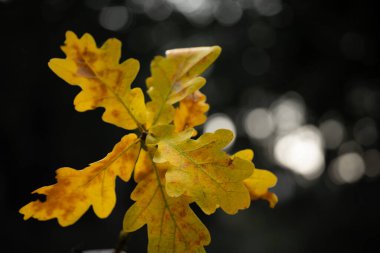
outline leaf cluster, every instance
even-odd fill
[[[46,201],[34,200],[20,209],[25,219],[34,218],[41,220],[57,219],[61,226],[73,225],[91,206],[98,218],[107,218],[116,204],[115,181],[117,176],[127,183],[132,178],[138,184],[130,196],[135,202],[126,212],[123,224],[123,232],[132,232],[147,224],[148,230],[148,252],[205,252],[204,247],[210,243],[210,233],[188,205],[195,202],[205,214],[213,214],[218,207],[230,214],[236,214],[240,210],[248,208],[252,199],[267,199],[272,207],[277,203],[277,197],[267,189],[276,184],[276,177],[268,171],[256,169],[252,161],[254,153],[250,150],[244,150],[230,156],[223,150],[231,141],[234,135],[231,131],[222,129],[212,133],[206,133],[198,137],[194,127],[204,123],[209,106],[206,102],[206,96],[199,91],[207,82],[201,75],[219,56],[221,49],[217,46],[168,50],[164,56],[156,56],[151,63],[151,76],[146,80],[147,92],[150,101],[146,102],[142,89],[130,87],[139,70],[139,61],[129,58],[120,64],[121,50],[121,42],[116,39],[109,39],[101,47],[97,47],[92,35],[86,34],[79,38],[73,33],[69,31],[62,49],[67,58],[50,60],[49,65],[53,72],[69,84],[79,86],[81,90],[74,100],[75,109],[81,112],[101,107],[105,109],[102,117],[103,121],[136,133],[127,133],[106,157],[81,170],[65,167],[56,170],[57,183],[42,187],[32,192],[46,195]]]

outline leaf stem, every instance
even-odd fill
[[[114,253],[120,253],[124,252],[126,253],[125,248],[127,243],[128,235],[130,233],[123,231],[120,232],[120,233],[118,242],[115,249]]]
[[[164,190],[165,185],[163,185],[162,180],[161,182],[159,170],[155,164],[153,160],[153,155],[148,149],[148,148],[144,142],[142,142],[142,148],[147,151],[148,154],[152,164],[152,167],[156,176],[158,187],[162,196],[162,198],[164,202],[165,208],[169,214],[172,221],[174,225],[175,229],[178,229],[178,232],[182,235],[184,235],[179,226],[171,209],[170,208],[166,193],[165,192],[165,188]],[[190,247],[189,246],[187,241],[183,242],[185,243],[186,247]]]

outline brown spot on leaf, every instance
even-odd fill
[[[120,117],[120,111],[116,110],[112,110],[111,114],[112,114],[113,117],[118,118]]]
[[[140,196],[143,191],[142,190],[140,187],[136,187],[134,191],[134,193],[136,196]]]
[[[178,233],[178,234],[177,238],[179,242],[184,242],[185,241],[183,236],[181,235],[183,234]]]
[[[184,218],[187,214],[185,210],[186,209],[181,209],[180,213],[179,211],[179,216],[182,218]]]
[[[122,72],[119,70],[115,71],[117,72],[116,83],[116,87],[119,87],[121,85],[122,77]]]
[[[76,73],[78,76],[90,78],[94,78],[96,76],[94,72],[93,72],[90,67],[85,64],[78,62],[77,61],[78,66],[77,73]]]
[[[89,51],[87,47],[85,47],[83,53],[82,52],[83,57],[86,61],[87,62],[92,65],[93,64],[98,60],[98,55],[96,53]]]
[[[204,233],[199,233],[199,237],[201,241],[206,241],[207,237]]]

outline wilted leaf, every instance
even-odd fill
[[[136,201],[129,209],[124,218],[123,231],[130,232],[137,230],[146,224],[148,227],[148,253],[166,253],[168,252],[177,253],[188,252],[186,253],[201,252],[205,252],[203,246],[210,244],[210,236],[207,229],[189,207],[190,200],[183,196],[176,198],[169,197],[166,193],[164,187],[164,171],[156,169],[150,172],[136,187],[131,196],[132,199]],[[155,169],[151,165],[151,170]]]
[[[195,91],[194,93],[189,95],[180,102],[179,108],[176,109],[175,114],[174,122],[176,133],[182,131],[187,128],[191,128],[196,126],[201,125],[205,122],[207,118],[205,114],[209,109],[209,105],[205,102],[207,97],[199,91]]]
[[[168,170],[166,174],[166,189],[169,195],[173,197],[184,195],[194,198],[194,200],[206,214],[211,214],[220,206],[224,211],[230,214],[234,214],[240,209],[244,209],[248,207],[250,203],[249,193],[243,182],[243,180],[249,177],[252,173],[254,167],[251,162],[238,158],[232,159],[222,149],[233,139],[233,134],[228,130],[219,130],[214,133],[206,133],[196,140],[189,139],[182,141],[174,138],[170,138],[169,134],[162,136],[157,133],[162,132],[166,132],[161,130],[163,128],[174,130],[172,126],[162,126],[151,130],[158,140],[158,148],[154,158],[154,162],[159,163],[168,163]]]
[[[152,76],[146,80],[148,89],[148,93],[153,101],[148,103],[148,127],[157,124],[168,124],[173,120],[174,114],[174,110],[171,105],[180,101],[190,94],[201,88],[206,82],[204,78],[199,75],[212,64],[219,55],[222,50],[217,46],[209,47],[189,48],[170,50],[166,52],[166,57],[157,56],[151,63],[151,68]]]
[[[47,220],[57,218],[60,225],[67,226],[76,222],[88,209],[92,205],[97,216],[101,218],[106,218],[110,213],[114,207],[116,202],[115,187],[115,180],[117,175],[125,181],[129,180],[135,164],[140,147],[140,143],[135,134],[129,134],[123,138],[105,158],[97,162],[93,163],[83,170],[77,170],[66,167],[57,170],[57,183],[53,185],[42,187],[32,192],[46,195],[46,201],[42,202],[38,200],[31,202],[20,209],[20,213],[24,214],[24,219],[28,219],[32,217],[41,220]]]
[[[80,39],[72,32],[67,32],[65,44],[62,49],[66,55],[66,59],[51,59],[48,66],[60,77],[70,84],[79,86],[83,89],[75,98],[74,103],[76,110],[81,112],[99,107],[104,107],[105,111],[103,115],[103,120],[123,128],[131,130],[142,126],[146,121],[146,110],[143,93],[140,88],[131,89],[131,83],[135,78],[139,69],[139,64],[137,60],[133,59],[129,59],[120,64],[121,44],[119,40],[115,39],[110,39],[105,42],[101,48],[97,48],[96,43],[90,34],[84,34]]]
[[[243,181],[248,189],[252,200],[262,199],[267,200],[272,208],[275,206],[278,201],[276,194],[272,193],[268,189],[276,185],[277,181],[277,177],[269,171],[255,168],[251,176]],[[253,158],[253,154],[252,150],[243,150],[236,153],[233,157],[238,157],[245,160],[251,161]]]

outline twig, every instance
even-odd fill
[[[127,252],[123,251],[125,249],[127,241],[127,237],[129,233],[122,231],[121,230],[119,237],[118,243],[115,249],[114,253],[120,253],[125,252],[125,253]]]

